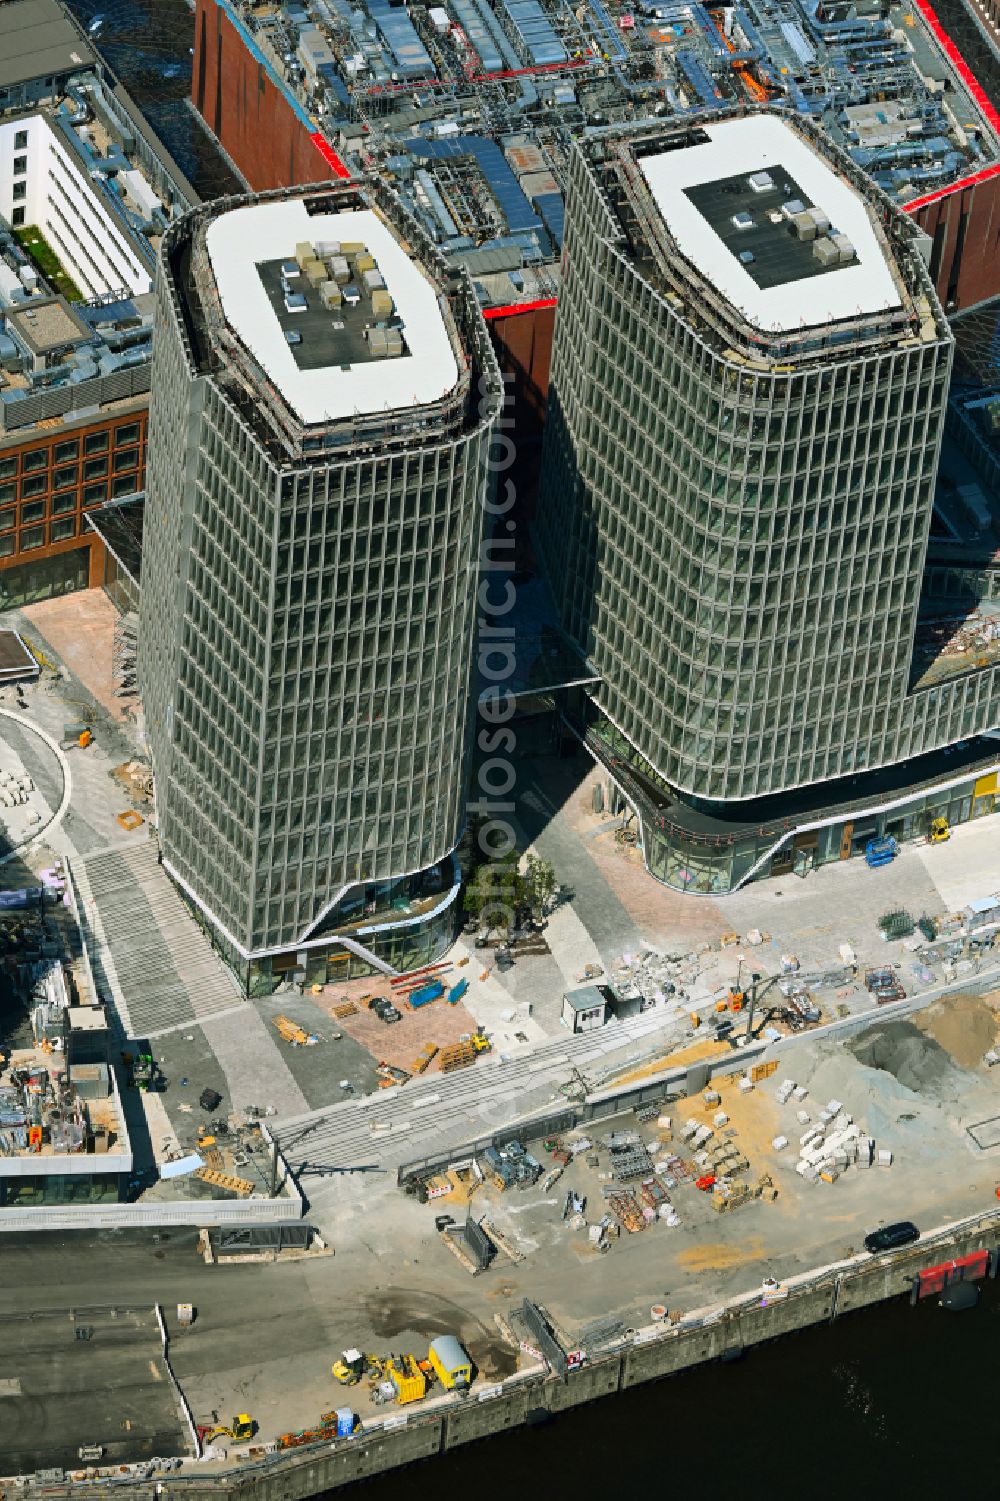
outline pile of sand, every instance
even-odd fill
[[[865,1040],[863,1036],[846,1043],[833,1039],[825,1039],[816,1046],[812,1058],[805,1052],[795,1055],[795,1066],[787,1072],[810,1089],[806,1107],[814,1117],[829,1099],[838,1099],[861,1127],[882,1145],[895,1148],[901,1145],[900,1132],[920,1132],[920,1121],[938,1102],[932,1097],[915,1091],[877,1063],[856,1055],[855,1048]]]
[[[984,1054],[997,1043],[998,1027],[997,1012],[987,999],[981,996],[959,995],[936,1003],[917,1014],[914,1020],[916,1026],[949,1054],[962,1068],[973,1068],[980,1065]]]
[[[867,1068],[879,1070],[891,1075],[906,1089],[918,1095],[928,1095],[935,1099],[957,1095],[963,1083],[955,1067],[953,1057],[931,1036],[925,1036],[911,1021],[899,1020],[873,1027],[847,1044],[857,1060]]]

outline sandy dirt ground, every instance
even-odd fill
[[[97,701],[117,720],[125,719],[126,700],[115,697],[112,670],[112,649],[117,611],[102,589],[87,589],[29,606],[23,612],[29,623],[37,628],[43,652],[47,643]]]
[[[915,1024],[950,1054],[962,1068],[979,1068],[985,1053],[996,1045],[1000,1023],[996,1001],[985,996],[958,996],[932,1005],[915,1017]]]
[[[427,1044],[435,1044],[439,1049],[468,1037],[476,1028],[476,1021],[461,1001],[450,1005],[444,997],[414,1010],[385,977],[370,977],[362,980],[327,986],[314,999],[317,1005],[329,1015],[337,1027],[364,1047],[377,1062],[385,1062],[412,1073],[416,1059]],[[383,1022],[375,1011],[368,1009],[366,996],[382,995],[392,1000],[401,1014],[400,1021],[390,1024]],[[464,972],[452,967],[427,978],[441,977],[446,988],[455,984]],[[356,1013],[342,1017],[334,1015],[337,1008],[352,1002],[359,1007]],[[439,1061],[436,1057],[424,1072],[438,1071]]]

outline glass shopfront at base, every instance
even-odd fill
[[[722,805],[687,799],[666,784],[611,723],[593,711],[586,722],[566,713],[565,722],[609,773],[638,818],[645,866],[652,877],[677,890],[721,896],[752,879],[791,874],[803,876],[821,865],[863,856],[869,840],[891,837],[901,844],[928,837],[934,822],[944,819],[949,828],[1000,812],[997,749],[987,738],[920,758],[907,766],[891,767],[855,778],[769,798],[756,805],[759,821],[752,821],[747,805]],[[732,816],[741,808],[747,809],[740,823]],[[826,806],[808,798],[829,797]]]

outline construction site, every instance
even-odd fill
[[[45,1466],[106,1480],[114,1464],[169,1487],[176,1463],[224,1488],[229,1474],[295,1473],[323,1452],[351,1478],[366,1446],[393,1464],[452,1434],[523,1421],[525,1406],[595,1396],[637,1336],[684,1359],[706,1359],[713,1311],[752,1306],[781,1321],[829,1316],[797,1293],[820,1276],[906,1293],[919,1272],[966,1252],[969,1232],[946,1227],[989,1212],[997,1185],[997,870],[987,818],[899,850],[883,863],[846,860],[798,879],[775,877],[715,902],[656,894],[593,796],[596,770],[541,821],[534,799],[562,785],[546,761],[527,760],[516,813],[519,841],[573,881],[530,932],[507,938],[467,931],[444,959],[413,973],[312,986],[291,976],[270,996],[243,996],[156,861],[145,823],[130,829],[117,815],[144,804],[140,764],[111,717],[88,711],[93,740],[62,751],[71,779],[66,813],[54,755],[26,724],[58,737],[84,687],[44,667],[36,683],[5,691],[13,713],[9,776],[32,783],[27,802],[41,817],[8,874],[7,965],[19,986],[4,1047],[5,1164],[108,1163],[127,1136],[135,1160],[114,1200],[65,1202],[34,1197],[32,1214],[61,1214],[62,1237],[7,1235],[6,1254],[58,1257],[71,1213],[81,1227],[141,1212],[156,1231],[113,1230],[118,1306],[161,1306],[169,1364],[191,1422],[167,1375],[156,1316],[111,1315],[97,1272],[63,1278],[59,1301],[104,1349],[91,1400],[77,1403],[58,1456],[37,1424],[64,1402],[46,1367],[62,1338],[60,1321],[12,1344],[0,1380],[21,1382],[19,1442],[4,1441],[22,1474]],[[93,1099],[102,1068],[69,1048],[78,1101],[67,1097],[43,979],[58,938],[70,998],[100,997],[106,1007],[109,1096]],[[921,1236],[889,1283],[862,1247],[866,1234],[895,1220],[913,1220]],[[131,1435],[107,1429],[114,1351],[127,1351],[135,1375]],[[616,1003],[592,1029],[574,1033],[564,1021],[566,999],[589,988],[610,991]],[[449,1335],[469,1357],[469,1387],[448,1388],[432,1366],[431,1343]],[[33,641],[50,663],[60,656],[35,623]],[[70,888],[84,917],[84,935],[62,899]],[[104,1034],[76,1026],[91,1050]],[[265,1311],[248,1326],[246,1298]],[[213,1225],[219,1207],[243,1218]]]

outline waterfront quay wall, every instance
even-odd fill
[[[979,1251],[991,1252],[991,1266],[1000,1262],[1000,1207],[984,1215],[928,1233],[916,1244],[882,1256],[859,1256],[791,1279],[775,1293],[758,1291],[681,1317],[677,1322],[652,1324],[588,1354],[587,1364],[560,1379],[541,1364],[462,1399],[444,1396],[423,1404],[419,1411],[396,1413],[346,1438],[254,1458],[190,1466],[186,1470],[124,1477],[112,1485],[103,1480],[54,1486],[34,1479],[0,1488],[3,1501],[25,1495],[59,1501],[72,1497],[103,1498],[126,1489],[144,1501],[298,1501],[418,1461],[444,1454],[464,1444],[552,1416],[580,1405],[710,1361],[732,1357],[764,1342],[913,1291],[918,1273]]]

